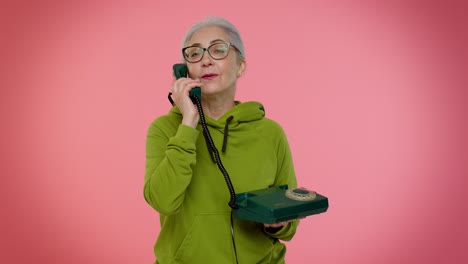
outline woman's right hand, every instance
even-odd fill
[[[198,110],[196,106],[192,101],[189,96],[189,91],[196,87],[200,87],[204,84],[197,80],[186,78],[179,78],[173,82],[171,91],[173,100],[176,106],[177,106],[183,117],[182,124],[195,128],[197,126],[199,119],[199,115]]]

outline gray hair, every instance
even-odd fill
[[[225,19],[220,17],[213,16],[209,16],[193,25],[186,34],[182,43],[182,48],[187,46],[189,41],[195,32],[202,28],[209,27],[218,27],[224,30],[229,37],[231,43],[240,51],[236,53],[240,59],[245,59],[245,54],[244,45],[239,32],[235,26]]]

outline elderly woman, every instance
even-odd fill
[[[155,263],[165,264],[174,263],[214,263],[219,264],[230,263],[284,263],[286,248],[280,240],[288,241],[294,236],[299,220],[272,224],[265,224],[232,218],[232,209],[228,205],[230,195],[223,177],[211,156],[202,129],[199,112],[189,96],[189,91],[195,87],[202,87],[201,103],[207,126],[216,148],[221,150],[219,155],[231,178],[233,186],[238,193],[287,184],[291,189],[297,186],[291,153],[284,131],[277,123],[265,117],[264,107],[259,102],[240,102],[235,100],[237,80],[246,69],[244,46],[238,31],[233,25],[224,19],[216,17],[210,17],[194,25],[186,34],[183,44],[182,54],[188,68],[189,77],[174,80],[171,91],[174,105],[168,114],[156,118],[149,127],[146,148],[146,169],[144,187],[144,198],[159,213],[161,228],[154,250],[157,259]]]

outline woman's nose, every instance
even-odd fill
[[[208,66],[212,65],[213,60],[210,55],[208,51],[206,50],[204,55],[201,61],[203,67],[204,66]]]

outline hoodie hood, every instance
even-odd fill
[[[260,120],[264,118],[265,114],[264,106],[260,103],[255,101],[247,102],[242,103],[236,100],[235,106],[218,119],[216,120],[205,115],[206,124],[210,126],[217,129],[225,129],[226,124],[230,124],[235,125],[239,123],[256,121]],[[171,108],[171,112],[181,115],[180,110],[176,107]]]
[[[205,116],[206,125],[220,131],[223,135],[222,152],[226,152],[226,148],[228,143],[229,131],[230,127],[235,127],[241,123],[245,123],[257,121],[263,119],[265,115],[265,111],[262,104],[254,101],[242,103],[238,101],[235,101],[235,106],[218,119],[216,120],[207,116]],[[180,110],[176,107],[171,108],[171,112],[181,115]],[[207,139],[207,146],[213,159],[212,149],[208,143]],[[203,133],[206,138],[207,134]]]

